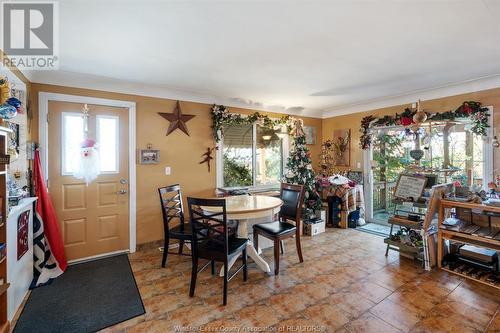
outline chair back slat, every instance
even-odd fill
[[[287,220],[300,221],[302,211],[302,207],[304,199],[304,185],[297,185],[282,183],[281,186],[280,196],[283,202],[283,204],[280,210],[280,218]]]
[[[162,187],[158,189],[162,211],[164,226],[167,233],[168,231],[170,222],[174,220],[179,220],[181,226],[181,230],[183,230],[184,222],[184,214],[181,189],[179,184],[169,185],[171,186]]]
[[[219,245],[219,249],[223,250],[226,255],[228,254],[228,230],[226,214],[226,201],[223,199],[204,199],[187,197],[191,225],[193,236],[193,245],[194,251],[197,251],[197,245],[199,241],[207,241]],[[206,210],[209,207],[214,209]]]

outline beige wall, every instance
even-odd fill
[[[33,140],[38,141],[38,92],[47,92],[89,96],[100,98],[123,100],[136,102],[137,110],[137,148],[145,148],[148,143],[152,144],[154,148],[160,149],[161,162],[157,165],[137,165],[137,242],[142,243],[163,239],[163,233],[157,188],[164,185],[179,183],[183,186],[184,196],[212,196],[216,185],[215,162],[212,160],[212,172],[208,173],[206,165],[199,164],[207,147],[214,145],[211,126],[212,122],[210,112],[211,106],[206,104],[187,102],[181,102],[182,113],[197,115],[187,123],[190,134],[189,137],[178,129],[167,137],[165,134],[169,123],[156,112],[173,112],[176,101],[172,100],[81,89],[32,83],[31,106],[34,117],[32,125]],[[316,126],[318,130],[317,144],[310,147],[315,166],[320,149],[322,119],[303,118],[305,125]],[[247,114],[255,111],[236,108],[228,108],[231,112]],[[164,173],[164,166],[171,166],[172,174],[168,177]],[[271,113],[261,112],[271,115]]]
[[[397,106],[384,108],[330,118],[323,120],[323,142],[333,137],[333,130],[350,128],[352,137],[351,150],[351,169],[356,169],[356,161],[361,162],[362,169],[363,151],[359,148],[360,128],[362,118],[368,115],[382,116],[385,115],[393,115],[396,113],[402,113],[406,107],[411,107],[411,105],[401,105]],[[422,101],[422,106],[425,111],[432,113],[454,110],[458,107],[465,101],[476,101],[480,102],[485,106],[493,106],[494,110],[494,127],[500,132],[500,88],[442,98],[432,100]],[[495,149],[494,153],[495,169],[500,168],[500,149]],[[499,174],[500,170],[497,170],[495,174]]]

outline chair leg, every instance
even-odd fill
[[[211,262],[211,274],[214,275],[215,275],[215,262],[213,259]]]
[[[258,233],[255,228],[253,231],[253,241],[254,247],[258,253],[259,250],[258,249]]]
[[[274,242],[274,252],[275,270],[275,275],[278,275],[279,273],[279,269],[280,251],[280,241],[279,239],[275,239]]]
[[[224,276],[223,295],[223,305],[225,306],[227,303],[227,295],[228,277],[228,261],[226,260],[224,264]]]
[[[163,252],[161,268],[165,268],[166,264],[167,257],[169,246],[169,238],[167,237],[165,237],[164,242],[164,247]]]
[[[284,253],[285,255],[284,242],[282,239],[280,242],[280,248],[282,256]]]
[[[242,252],[243,265],[243,278],[246,283],[248,275],[247,262],[247,252],[246,247],[245,247]]]
[[[194,294],[196,283],[198,267],[198,258],[195,258],[193,255],[192,262],[192,270],[190,287],[190,291],[189,296],[193,298]]]
[[[302,264],[303,260],[303,258],[301,248],[300,236],[297,234],[295,238],[296,238],[296,243],[297,251],[299,259],[299,260]]]
[[[184,241],[185,240],[179,240],[179,249],[178,253],[181,254],[183,253]]]

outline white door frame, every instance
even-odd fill
[[[48,121],[48,107],[49,101],[70,102],[74,103],[87,104],[126,108],[128,109],[129,121],[129,219],[129,248],[128,252],[133,253],[136,251],[136,174],[135,151],[136,147],[136,102],[89,97],[54,93],[39,92],[39,139],[40,143],[39,147],[41,160],[42,170],[46,181],[48,178]],[[105,253],[97,256],[93,256],[92,258],[103,257],[111,253]],[[83,261],[91,258],[83,258],[74,261]]]
[[[493,118],[494,112],[493,106],[487,106],[489,115],[488,122],[488,126],[486,136],[483,137],[483,189],[487,191],[489,182],[493,181],[494,177],[494,165],[492,141],[493,135],[493,126],[494,122]],[[365,219],[369,222],[373,222],[373,211],[372,207],[373,203],[372,196],[373,198],[373,171],[371,162],[373,158],[373,148],[370,144],[370,147],[363,151],[364,177],[365,210]]]

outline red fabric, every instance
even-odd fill
[[[67,267],[67,260],[64,251],[64,246],[56,214],[49,195],[47,192],[46,185],[43,176],[40,159],[39,152],[35,151],[34,170],[34,181],[36,196],[38,197],[36,210],[44,224],[44,231],[45,237],[49,244],[51,251],[53,254],[62,271],[65,271]]]

